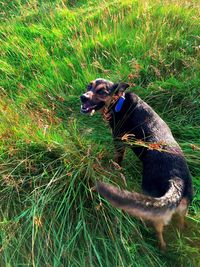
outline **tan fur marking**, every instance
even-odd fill
[[[89,91],[84,94],[84,95],[90,99],[92,99],[92,98],[94,94],[92,91]]]
[[[160,248],[163,250],[167,249],[166,248],[166,244],[163,238],[163,231],[164,225],[163,221],[156,221],[158,222],[154,222],[154,226],[156,230],[158,239],[160,244]]]
[[[183,211],[188,208],[188,200],[185,198],[183,198],[180,203],[176,209],[176,212],[179,213]]]
[[[152,215],[152,211],[151,211],[148,213],[147,211],[143,211],[138,209],[132,209],[124,207],[123,209],[129,213],[129,214],[137,217],[140,218],[150,221],[153,223],[157,221],[162,219],[163,224],[166,225],[168,224],[171,219],[172,216],[175,211],[175,210],[166,211],[165,213],[161,215],[162,214],[156,214]]]
[[[183,198],[180,203],[176,210],[176,212],[178,215],[179,223],[179,227],[181,231],[184,228],[185,224],[185,217],[188,211],[188,204],[189,206],[187,199]]]
[[[103,84],[99,84],[95,89],[96,91],[101,89],[105,89],[105,86]]]
[[[93,88],[95,88],[96,84],[96,80],[93,80],[91,83]]]

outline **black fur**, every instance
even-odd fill
[[[120,112],[115,112],[115,104],[110,109],[111,117],[109,121],[110,127],[111,125],[114,140],[120,140],[124,134],[133,134],[135,138],[150,143],[163,143],[163,151],[153,150],[149,150],[148,148],[140,146],[134,147],[133,145],[132,149],[142,162],[143,166],[143,171],[142,188],[145,193],[146,194],[153,197],[161,197],[169,190],[169,180],[178,177],[184,181],[184,188],[183,197],[187,198],[189,202],[192,200],[192,185],[191,176],[185,159],[181,149],[175,140],[168,126],[149,105],[140,99],[136,94],[129,92],[125,94],[125,100]]]

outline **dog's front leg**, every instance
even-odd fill
[[[114,161],[121,167],[122,162],[124,157],[125,151],[125,147],[124,143],[118,140],[114,140],[114,146],[115,150],[114,155]]]

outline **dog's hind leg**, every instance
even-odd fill
[[[176,214],[178,215],[179,227],[180,231],[181,230],[185,227],[185,216],[187,215],[188,209],[188,201],[184,198],[183,198],[180,203],[176,210]]]
[[[159,245],[161,250],[165,250],[166,248],[166,244],[164,240],[163,236],[164,222],[160,220],[156,221],[154,221],[153,224],[155,228],[159,242]]]

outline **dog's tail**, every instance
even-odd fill
[[[112,203],[112,205],[125,211],[126,211],[132,215],[145,219],[154,221],[158,217],[163,216],[167,211],[171,211],[175,209],[179,204],[182,198],[184,187],[184,183],[182,179],[175,177],[169,181],[169,188],[167,192],[163,196],[159,198],[155,198],[142,194],[134,192],[130,192],[125,190],[119,190],[118,188],[102,182],[97,182],[96,188],[100,195],[101,195],[105,198]]]

